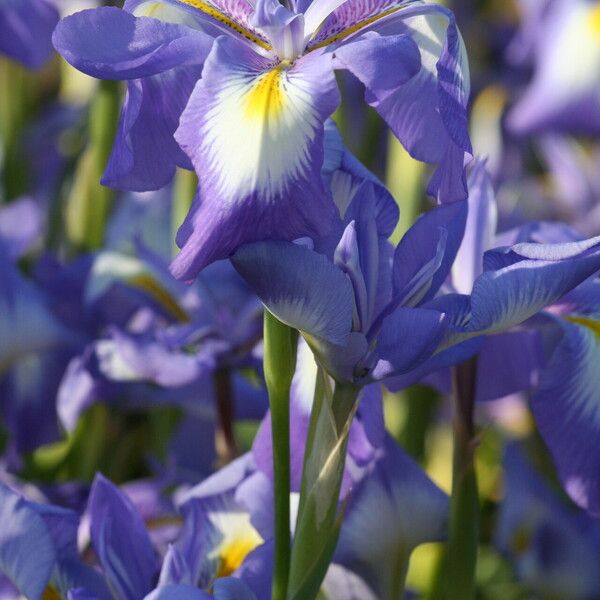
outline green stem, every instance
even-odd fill
[[[447,600],[470,600],[475,598],[475,574],[479,533],[479,505],[477,481],[474,461],[475,437],[473,416],[477,367],[475,358],[454,368],[455,385],[453,430],[454,436],[452,493],[450,512],[450,520],[447,563]]]
[[[425,457],[427,433],[437,409],[439,402],[439,394],[434,390],[424,386],[417,385],[409,388],[403,393],[407,411],[405,422],[399,434],[399,439],[403,449],[420,463],[424,461]]]
[[[2,166],[4,178],[4,200],[10,201],[27,191],[28,179],[27,161],[23,154],[22,141],[22,133],[33,104],[34,91],[32,87],[33,79],[30,73],[22,66],[8,59],[0,59],[0,88],[2,92],[0,96],[0,131]]]
[[[289,577],[291,550],[290,515],[290,452],[289,441],[290,437],[289,408],[290,389],[295,369],[296,357],[297,332],[282,323],[268,311],[264,312],[264,374],[269,396],[271,416],[275,498],[274,497],[275,529],[275,554],[273,576],[272,600],[286,600]]]

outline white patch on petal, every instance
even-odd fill
[[[225,75],[220,89],[215,91],[216,98],[205,117],[205,131],[198,133],[203,136],[202,153],[212,159],[210,168],[217,178],[217,185],[225,202],[232,203],[256,190],[266,201],[284,193],[290,180],[299,178],[310,166],[309,145],[320,122],[312,105],[312,96],[309,83],[284,67],[278,66],[268,71],[255,74],[241,68],[230,71]]]

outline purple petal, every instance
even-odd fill
[[[202,65],[211,47],[213,39],[200,31],[146,17],[136,18],[127,12],[115,7],[103,7],[81,11],[64,19],[58,25],[53,36],[53,42],[56,48],[69,63],[84,73],[100,79],[135,79],[151,76],[183,65]]]
[[[54,543],[44,521],[34,508],[33,505],[0,483],[0,520],[2,524],[0,531],[0,571],[6,574],[24,596],[33,599],[41,598],[50,579],[57,558]]]
[[[487,252],[484,259],[484,273],[475,282],[471,298],[472,316],[466,332],[497,332],[507,329],[524,321],[545,307],[552,304],[600,269],[600,237],[584,241],[560,244],[538,244],[526,243]]]
[[[290,68],[277,66],[234,39],[221,37],[216,41],[205,65],[203,73],[182,116],[176,138],[191,159],[200,179],[201,198],[184,227],[190,234],[172,265],[172,271],[179,279],[192,280],[201,269],[214,260],[227,257],[241,244],[266,239],[282,239],[291,240],[305,236],[318,237],[324,235],[335,217],[335,207],[322,178],[324,123],[339,103],[339,95],[330,62],[317,51],[297,60]]]
[[[178,126],[180,117],[188,101],[195,84],[200,75],[200,69],[196,67],[185,67],[175,69],[146,78],[128,81],[127,92],[114,145],[102,179],[103,185],[125,190],[142,191],[159,189],[168,183],[173,177],[176,166],[191,167],[189,160],[177,144],[173,136]]]
[[[351,330],[353,304],[351,286],[346,276],[325,257],[302,246],[286,242],[258,242],[241,247],[232,258],[234,266],[270,311],[283,322],[318,339],[340,344],[346,344]]]
[[[373,379],[382,379],[407,372],[416,368],[433,354],[440,343],[446,331],[447,325],[444,314],[430,309],[408,308],[399,308],[384,320],[382,330],[378,338],[377,349],[379,360],[372,374]]]
[[[598,367],[600,356],[600,348],[597,331],[598,321],[592,317],[580,324],[568,323],[560,320],[563,336],[546,367],[542,372],[537,393],[532,398],[531,405],[539,429],[552,454],[564,487],[574,501],[594,515],[600,515],[600,458],[595,449],[600,430],[600,414],[598,410],[598,390],[600,386],[600,371]]]
[[[157,572],[156,560],[151,542],[142,519],[127,496],[99,473],[94,480],[89,501],[90,525],[92,541],[109,586],[117,596],[126,600],[138,600],[150,592]]]

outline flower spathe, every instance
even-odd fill
[[[439,165],[430,185],[430,192],[443,202],[465,198],[463,167],[470,153],[465,111],[469,89],[468,72],[463,47],[451,13],[442,7],[418,2],[378,2],[373,5],[357,0],[342,2],[316,1],[309,5],[286,8],[273,0],[206,3],[200,0],[165,0],[161,2],[127,2],[125,11],[107,8],[84,11],[62,21],[54,36],[55,45],[67,60],[86,73],[101,78],[129,80],[129,92],[105,183],[146,181],[149,188],[163,182],[176,164],[186,166],[168,140],[172,133],[193,164],[200,180],[200,193],[178,239],[183,250],[171,267],[178,278],[190,280],[211,261],[227,256],[244,243],[266,239],[289,240],[304,236],[322,237],[335,215],[332,201],[322,177],[324,123],[340,103],[334,70],[348,70],[366,85],[366,101],[377,109],[414,157]],[[180,102],[186,94],[194,70],[202,72],[184,110]]]

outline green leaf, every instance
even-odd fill
[[[338,384],[333,395],[328,377],[320,367],[318,376],[305,454],[301,495],[292,554],[288,600],[306,600],[316,597],[334,552],[342,521],[343,510],[338,512],[339,495],[343,476],[349,430],[356,408],[357,388]]]

